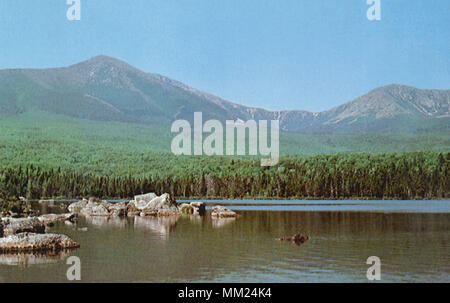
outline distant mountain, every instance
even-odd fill
[[[145,73],[119,60],[105,56],[99,56],[68,67],[47,69],[9,69],[0,71],[0,113],[10,115],[33,111],[43,111],[92,120],[109,121],[134,122],[148,124],[170,124],[176,119],[192,120],[194,111],[202,111],[205,119],[233,120],[266,119],[279,119],[281,128],[286,131],[310,133],[404,131],[413,132],[434,129],[448,129],[450,124],[450,90],[423,90],[401,85],[391,85],[375,89],[367,94],[345,104],[324,112],[316,113],[305,111],[271,111],[239,105],[189,87],[179,82],[157,74]]]

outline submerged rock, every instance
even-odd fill
[[[48,214],[39,216],[38,219],[41,222],[45,225],[50,226],[57,222],[64,222],[66,221],[74,223],[77,219],[77,214],[73,213],[68,213],[66,214]]]
[[[289,237],[285,237],[279,238],[276,240],[283,241],[288,241],[294,243],[298,245],[302,244],[308,240],[309,240],[309,237],[310,236],[299,233]]]
[[[34,233],[38,233],[42,234],[45,233],[45,225],[39,219],[35,217],[29,218],[2,218],[3,231],[2,236],[5,237],[16,234],[28,232]]]
[[[184,203],[179,206],[179,209],[182,214],[194,215],[198,215],[202,216],[205,214],[206,210],[206,206],[204,202],[193,202],[189,203]]]
[[[237,217],[237,214],[233,211],[223,206],[215,206],[212,208],[211,215],[214,218],[232,218]]]
[[[21,233],[16,235],[10,235],[6,237],[0,239],[0,253],[13,253],[36,252],[59,251],[67,249],[79,248],[81,246],[66,235],[50,234]]]

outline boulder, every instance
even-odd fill
[[[67,235],[49,234],[23,233],[15,235],[10,235],[6,237],[0,239],[0,253],[14,253],[37,252],[51,251],[52,252],[75,248],[79,248],[81,246],[79,244],[71,239]]]
[[[172,199],[170,195],[166,193],[158,197],[154,198],[143,207],[140,214],[141,217],[150,216],[158,216],[165,217],[174,216],[178,216],[180,213],[175,200]]]
[[[29,232],[34,233],[45,233],[45,226],[39,219],[35,217],[29,218],[2,218],[3,228],[3,237],[7,237],[7,236],[16,234]]]
[[[111,215],[109,211],[105,206],[101,204],[93,203],[89,202],[87,206],[81,210],[81,214],[88,216],[103,216],[108,217]]]
[[[95,198],[91,198],[88,200],[84,199],[81,201],[70,204],[68,208],[71,213],[79,213],[85,216],[102,216],[109,217],[107,216],[116,217],[123,217],[127,215],[128,211],[128,203],[124,202],[116,203],[112,203]]]
[[[182,214],[194,215],[198,215],[202,216],[204,215],[206,211],[206,207],[205,203],[201,202],[192,202],[190,203],[184,203],[179,206],[179,209]]]
[[[169,209],[175,207],[176,209],[176,201],[172,200],[169,194],[165,193],[159,197],[156,197],[149,202],[144,208],[145,209],[150,209],[148,208],[155,209]]]
[[[147,193],[149,194],[138,195],[134,197],[134,200],[130,201],[130,204],[133,204],[136,209],[139,210],[143,210],[147,205],[149,203],[154,199],[158,197],[155,193]]]
[[[39,216],[38,219],[42,223],[47,226],[50,226],[57,222],[66,222],[64,221],[75,222],[77,219],[77,214],[73,213],[69,213],[65,214],[48,214]]]
[[[229,209],[223,206],[215,206],[212,208],[211,215],[214,218],[232,218],[237,217],[237,214]]]
[[[88,201],[90,203],[99,203],[103,201],[99,198],[95,197],[90,197]]]
[[[202,216],[205,215],[206,211],[206,204],[203,202],[192,202],[189,204],[193,207],[194,213],[194,215],[198,215]]]
[[[68,206],[68,209],[70,213],[80,213],[82,209],[86,207],[88,203],[89,202],[85,199],[82,200],[74,203],[73,203]]]
[[[119,216],[126,216],[126,204],[116,205],[105,201],[101,202],[97,202],[89,201],[80,211],[81,214],[85,216],[98,216],[102,217]]]
[[[92,214],[94,206],[95,207],[99,205],[96,203],[87,202],[85,206],[84,207],[80,209],[79,213],[82,215],[86,216],[90,216]]]
[[[108,207],[109,210],[112,217],[123,217],[127,216],[128,208],[128,204],[124,202],[119,202],[121,203],[110,203]]]
[[[179,206],[179,209],[182,214],[192,214],[194,213],[194,209],[192,205],[187,203],[183,203],[183,204]]]

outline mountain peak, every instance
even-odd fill
[[[116,58],[101,54],[96,56],[95,56],[85,61],[98,62],[104,62],[115,63],[119,62],[124,63],[126,62],[120,60]]]
[[[121,60],[116,58],[104,55],[98,55],[87,60],[83,61],[71,66],[72,67],[89,68],[87,69],[92,68],[97,67],[95,68],[104,67],[112,67],[122,69],[133,70],[137,70],[136,68]]]
[[[450,90],[423,90],[404,85],[390,84],[376,89],[347,103],[327,111],[315,114],[303,111],[288,111],[274,112],[232,103],[218,97],[205,93],[163,76],[143,72],[121,60],[104,55],[98,55],[80,63],[67,67],[42,70],[32,70],[0,71],[0,112],[17,113],[36,109],[69,116],[108,121],[169,124],[176,119],[190,120],[197,111],[204,112],[204,119],[231,120],[280,120],[280,128],[287,131],[310,132],[348,132],[375,131],[424,128],[426,124],[447,127],[450,116]]]

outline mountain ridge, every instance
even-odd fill
[[[12,69],[0,70],[0,114],[18,114],[22,112],[36,109],[76,117],[104,121],[134,122],[149,124],[169,124],[177,119],[192,120],[194,111],[204,112],[204,119],[233,120],[280,120],[280,128],[285,131],[305,133],[361,132],[372,132],[419,129],[448,128],[450,120],[450,90],[420,89],[404,85],[392,84],[376,88],[364,95],[329,110],[315,113],[303,110],[292,110],[274,111],[237,104],[203,91],[198,90],[183,83],[158,74],[144,72],[123,61],[102,55],[65,67],[42,69]]]

